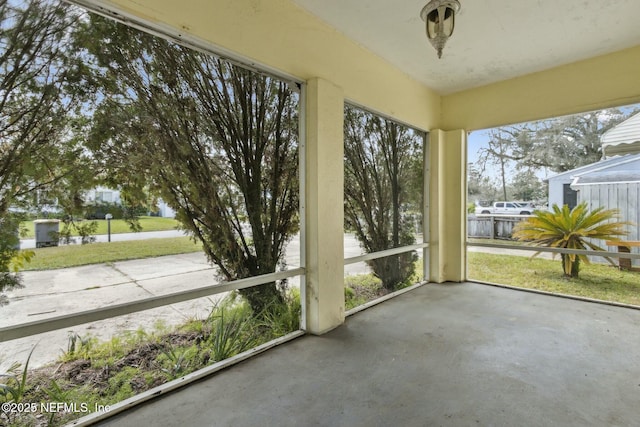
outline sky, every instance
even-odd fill
[[[489,139],[486,134],[487,130],[480,130],[468,133],[468,162],[473,163],[477,162],[480,149],[486,147]]]
[[[485,129],[483,130],[473,131],[468,134],[468,162],[474,164],[478,161],[480,150],[487,147],[489,140],[488,133],[489,129]],[[488,163],[485,170],[485,174],[489,175],[494,180],[498,180],[500,175],[499,176],[498,166],[490,163]],[[514,173],[514,167],[508,167],[508,177]],[[546,177],[545,173],[541,172],[539,176],[541,179]]]
[[[476,163],[478,160],[480,150],[487,147],[490,138],[486,135],[490,129],[484,129],[471,132],[468,135],[468,163]],[[497,166],[489,164],[487,164],[486,173],[494,179],[498,179],[499,177]],[[632,110],[640,108],[640,104],[635,104],[633,105],[618,107],[623,111],[631,112]],[[538,174],[539,179],[547,178],[555,173],[545,170],[541,170]],[[513,168],[510,169],[513,173]]]

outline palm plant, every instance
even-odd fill
[[[533,216],[517,224],[512,236],[522,241],[527,241],[536,246],[588,250],[606,251],[591,241],[601,239],[607,240],[619,238],[628,234],[623,227],[631,223],[618,221],[620,212],[616,209],[606,209],[602,206],[590,211],[584,201],[572,210],[566,205],[561,208],[556,205],[552,206],[552,211],[534,211]],[[579,273],[581,260],[589,264],[588,256],[580,254],[561,254],[563,270],[566,277],[577,278]],[[615,264],[611,259],[607,258],[610,263]],[[534,257],[541,253],[537,252]]]

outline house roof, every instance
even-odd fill
[[[633,153],[640,153],[640,113],[637,113],[621,123],[604,133],[601,137],[602,148],[604,157]]]
[[[576,186],[592,184],[632,183],[639,182],[640,184],[640,170],[622,170],[618,171],[603,171],[589,172],[575,177],[571,185],[572,187]]]
[[[631,162],[640,161],[640,154],[625,154],[627,155],[618,156],[601,160],[597,162],[586,165],[548,177],[544,180],[547,181],[554,180],[560,178],[570,178],[593,171],[602,171],[612,167],[617,166]]]

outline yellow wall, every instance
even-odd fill
[[[446,129],[460,129],[474,130],[588,111],[640,102],[640,46],[629,49],[548,70],[443,97],[441,128]]]
[[[363,48],[288,0],[115,0],[99,3],[155,24],[175,28],[242,57],[305,81],[317,77],[330,82],[343,89],[346,99],[424,130],[435,127],[440,116],[440,98],[435,92],[412,79],[387,62]]]
[[[342,88],[346,99],[423,130],[438,128],[446,130],[459,129],[473,130],[640,102],[640,46],[630,49],[442,97],[352,41],[289,0],[78,0],[106,6],[163,28],[170,28],[248,61],[292,76],[302,81],[318,77]]]

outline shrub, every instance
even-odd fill
[[[20,251],[20,231],[19,226],[21,218],[11,213],[4,217],[0,217],[0,306],[7,304],[8,301],[2,292],[16,288],[22,287],[22,281],[19,272],[31,259],[34,255],[34,251]]]
[[[533,216],[515,226],[513,236],[519,240],[528,241],[534,245],[539,246],[585,250],[589,249],[601,251],[606,250],[587,239],[613,239],[628,234],[623,228],[630,223],[617,221],[620,213],[615,209],[606,210],[601,206],[589,212],[586,202],[583,202],[571,210],[566,204],[561,208],[554,204],[551,212],[538,210],[533,212]],[[561,254],[564,276],[575,278],[579,276],[580,262],[590,263],[587,256],[574,254]],[[616,265],[611,259],[607,258],[611,264]],[[539,252],[532,256],[538,256]]]

